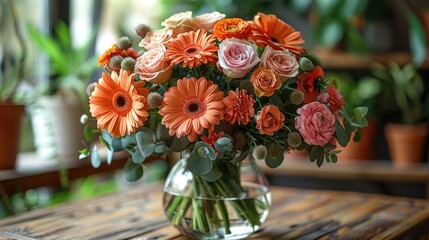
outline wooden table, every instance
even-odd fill
[[[350,192],[318,191],[276,187],[272,187],[272,197],[273,205],[267,220],[259,231],[247,239],[389,239],[408,238],[412,239],[428,231],[429,221],[429,201]],[[168,224],[162,210],[162,198],[161,184],[154,184],[137,187],[124,191],[88,200],[74,202],[56,207],[41,209],[0,220],[0,239],[131,239],[188,239],[181,236],[177,230]]]

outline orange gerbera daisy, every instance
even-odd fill
[[[190,66],[188,67],[192,69],[194,66],[198,66],[202,64],[213,63],[217,57],[215,53],[218,49],[215,45],[215,39],[212,34],[208,35],[206,31],[201,29],[195,32],[193,31],[180,34],[175,38],[166,44],[167,50],[165,57],[170,60],[172,64],[177,64],[183,61],[183,67]]]
[[[249,22],[246,21],[240,18],[227,18],[222,20],[221,20],[216,23],[213,28],[213,34],[219,39],[217,40],[222,40],[226,38],[231,38],[246,39],[250,36],[252,32],[252,28]]]
[[[209,129],[210,133],[214,129],[214,125],[217,125],[223,118],[223,113],[224,105],[222,101],[223,99],[223,92],[218,90],[218,86],[211,81],[207,80],[203,77],[197,80],[196,78],[185,78],[177,81],[177,86],[170,87],[167,93],[165,93],[162,105],[163,107],[159,110],[159,114],[163,116],[162,123],[164,125],[169,129],[169,133],[172,137],[175,133],[178,138],[187,135],[190,142],[194,142],[198,134],[202,134],[205,129]]]
[[[299,31],[298,32],[288,24],[278,18],[274,15],[266,15],[262,13],[259,13],[254,16],[254,21],[253,33],[252,37],[257,44],[262,46],[269,45],[274,49],[278,50],[281,49],[287,49],[293,53],[299,55],[300,55],[306,50],[302,47],[298,45],[305,43]]]
[[[98,83],[95,83],[95,88],[89,99],[90,112],[97,120],[97,127],[102,130],[106,130],[114,137],[121,137],[127,134],[128,135],[138,127],[143,125],[149,115],[145,108],[147,110],[146,97],[138,93],[146,94],[142,89],[137,90],[132,82],[134,78],[135,74],[128,75],[128,71],[120,70],[119,76],[114,70],[110,76],[106,73],[102,73],[102,78],[99,79]],[[140,88],[141,84],[135,85]]]
[[[234,91],[229,91],[229,95],[224,99],[225,111],[224,119],[230,122],[228,123],[235,124],[236,121],[240,126],[240,124],[247,125],[252,117],[254,116],[254,105],[255,101],[252,96],[253,95],[248,95],[246,90],[242,89],[237,89]]]
[[[119,49],[114,43],[110,48],[105,51],[98,59],[98,66],[102,66],[104,67],[108,64],[110,60],[113,56],[118,55],[124,56],[126,51]]]

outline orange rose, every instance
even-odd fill
[[[268,97],[273,95],[275,90],[279,89],[280,88],[282,83],[278,75],[275,71],[271,69],[267,69],[262,67],[258,67],[253,73],[250,78],[250,80],[252,83],[254,87],[255,94],[259,97],[264,96]]]
[[[271,136],[275,134],[274,133],[280,130],[284,125],[285,117],[280,111],[278,107],[273,105],[267,105],[262,108],[262,109],[256,119],[256,127],[262,135],[263,134]]]

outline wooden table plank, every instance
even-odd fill
[[[363,193],[306,190],[280,187],[272,187],[272,195],[273,205],[267,220],[258,231],[247,239],[391,239],[412,236],[427,232],[429,224],[429,202],[424,200],[394,197]],[[0,239],[32,239],[36,238],[49,239],[189,239],[184,237],[173,227],[168,222],[162,211],[162,195],[161,184],[141,186],[91,199],[73,202],[56,207],[41,209],[0,220]]]

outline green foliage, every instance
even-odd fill
[[[386,87],[384,87],[382,103],[383,111],[388,114],[400,114],[400,119],[396,119],[396,121],[408,124],[417,123],[425,117],[423,103],[425,103],[424,96],[425,89],[423,81],[415,66],[411,63],[401,67],[396,62],[390,62],[386,65],[374,64],[372,68],[372,74]]]
[[[268,156],[265,158],[265,162],[267,166],[271,168],[275,168],[281,165],[284,159],[284,155],[283,153],[278,156],[272,157],[274,156]]]
[[[50,95],[60,92],[67,94],[77,94],[85,103],[86,96],[85,89],[87,84],[89,83],[90,77],[95,71],[97,62],[95,56],[90,57],[89,52],[93,35],[87,43],[80,47],[74,47],[68,26],[63,22],[59,22],[55,27],[55,35],[51,37],[42,33],[34,26],[28,26],[28,31],[30,39],[46,54],[50,61],[52,79],[51,80],[48,86],[42,86],[42,93]]]
[[[128,160],[125,165],[123,169],[123,175],[126,180],[130,182],[133,182],[139,180],[143,175],[143,168],[141,164],[137,164],[132,161],[133,160]]]

